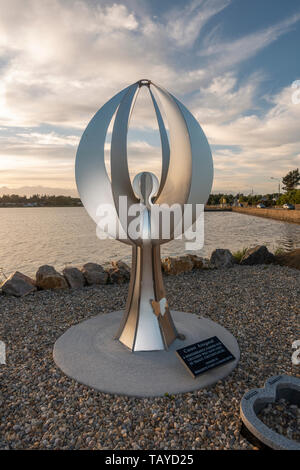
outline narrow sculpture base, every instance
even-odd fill
[[[176,338],[168,351],[148,351],[132,352],[117,340],[113,339],[115,333],[118,328],[122,315],[121,311],[99,315],[69,328],[55,343],[53,355],[55,363],[70,377],[84,384],[106,393],[141,397],[162,396],[166,393],[173,394],[182,393],[199,389],[210,385],[225,377],[236,367],[240,355],[237,341],[228,330],[206,318],[182,312],[172,311],[171,313],[178,332],[185,335],[186,339],[182,341]],[[207,372],[193,379],[185,367],[175,354],[175,350],[216,335],[233,354],[236,359],[231,362]]]

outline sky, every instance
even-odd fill
[[[142,78],[150,79],[167,89],[186,105],[198,120],[211,146],[214,163],[213,192],[254,193],[277,192],[278,182],[272,178],[281,178],[289,171],[300,166],[300,0],[137,0],[112,1],[96,0],[0,0],[0,192],[77,194],[74,173],[76,150],[83,131],[95,112],[118,91]],[[137,99],[128,134],[128,158],[131,175],[143,169],[160,173],[160,143],[153,108],[144,87]],[[105,153],[109,155],[109,133]]]

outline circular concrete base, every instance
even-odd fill
[[[227,376],[236,366],[240,356],[238,344],[236,340],[229,331],[209,319],[182,312],[172,311],[172,317],[178,331],[186,336],[185,340],[175,340],[168,351],[156,351],[132,352],[117,340],[113,339],[121,320],[123,311],[99,315],[69,328],[55,343],[53,355],[55,363],[70,377],[84,384],[106,393],[141,397],[162,396],[166,393],[173,394],[182,393],[199,389],[210,385]],[[232,353],[236,359],[224,365],[211,370],[199,376],[194,379],[176,355],[175,350],[213,336],[217,336]]]

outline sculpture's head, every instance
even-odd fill
[[[184,209],[184,204],[205,204],[210,192],[213,178],[213,168],[211,152],[206,138],[198,122],[182,103],[164,89],[149,80],[140,80],[121,91],[107,102],[93,117],[83,134],[77,150],[76,163],[76,182],[81,199],[89,215],[98,223],[99,219],[99,207],[107,206],[111,207],[110,222],[107,226],[107,234],[127,243],[137,243],[129,236],[128,229],[132,216],[128,212],[124,218],[122,202],[126,196],[127,208],[142,202],[150,211],[153,204],[165,207],[177,204]],[[142,172],[135,176],[132,184],[129,174],[127,158],[127,134],[129,119],[137,93],[142,86],[146,86],[149,91],[155,111],[160,134],[162,150],[162,167],[160,181],[152,173]],[[104,155],[104,146],[108,127],[116,112],[112,134],[110,154],[111,160],[111,182],[106,171]],[[169,132],[167,133],[161,110],[162,106],[168,125]],[[115,222],[115,227],[122,226],[122,234],[111,229]],[[159,238],[156,243],[163,243]]]
[[[142,204],[144,204],[148,210],[151,210],[151,206],[153,205],[153,200],[157,194],[159,187],[159,182],[157,177],[153,173],[149,172],[141,172],[136,175],[133,180],[132,185],[136,196]]]

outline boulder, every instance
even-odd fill
[[[167,257],[163,259],[162,260],[162,269],[165,274],[170,275],[176,275],[180,273],[187,272],[191,271],[192,270],[194,266],[193,262],[189,256],[183,256],[181,257]]]
[[[200,257],[196,255],[188,254],[187,257],[189,257],[191,260],[193,264],[193,268],[196,269],[202,269],[203,267],[203,258]]]
[[[270,263],[275,262],[275,256],[271,253],[268,250],[266,246],[258,246],[248,249],[241,260],[240,264],[243,265],[269,264]]]
[[[85,278],[88,285],[99,284],[106,284],[108,280],[109,275],[108,274],[102,266],[98,264],[89,262],[82,266],[81,271],[83,274]]]
[[[70,287],[75,289],[82,288],[86,283],[85,278],[83,274],[78,268],[70,266],[67,267],[63,269],[63,274],[67,281]]]
[[[287,266],[295,269],[299,269],[300,271],[300,248],[297,249],[287,253],[283,253],[274,257],[277,263],[283,266]]]
[[[53,266],[44,265],[38,268],[36,275],[36,284],[38,288],[43,289],[63,289],[68,288],[67,282],[63,275],[57,272]]]
[[[129,281],[130,279],[130,267],[125,263],[119,260],[120,261],[112,261],[111,263],[111,267],[109,267],[106,270],[109,276],[109,282],[112,283],[116,283],[121,284]]]
[[[27,276],[17,271],[12,274],[3,282],[1,286],[2,288],[2,292],[9,295],[13,295],[19,297],[24,296],[28,294],[37,290],[34,280]]]
[[[217,249],[213,251],[213,252],[210,259],[210,263],[213,267],[220,268],[229,268],[236,264],[236,260],[230,251],[231,250],[225,249]]]

